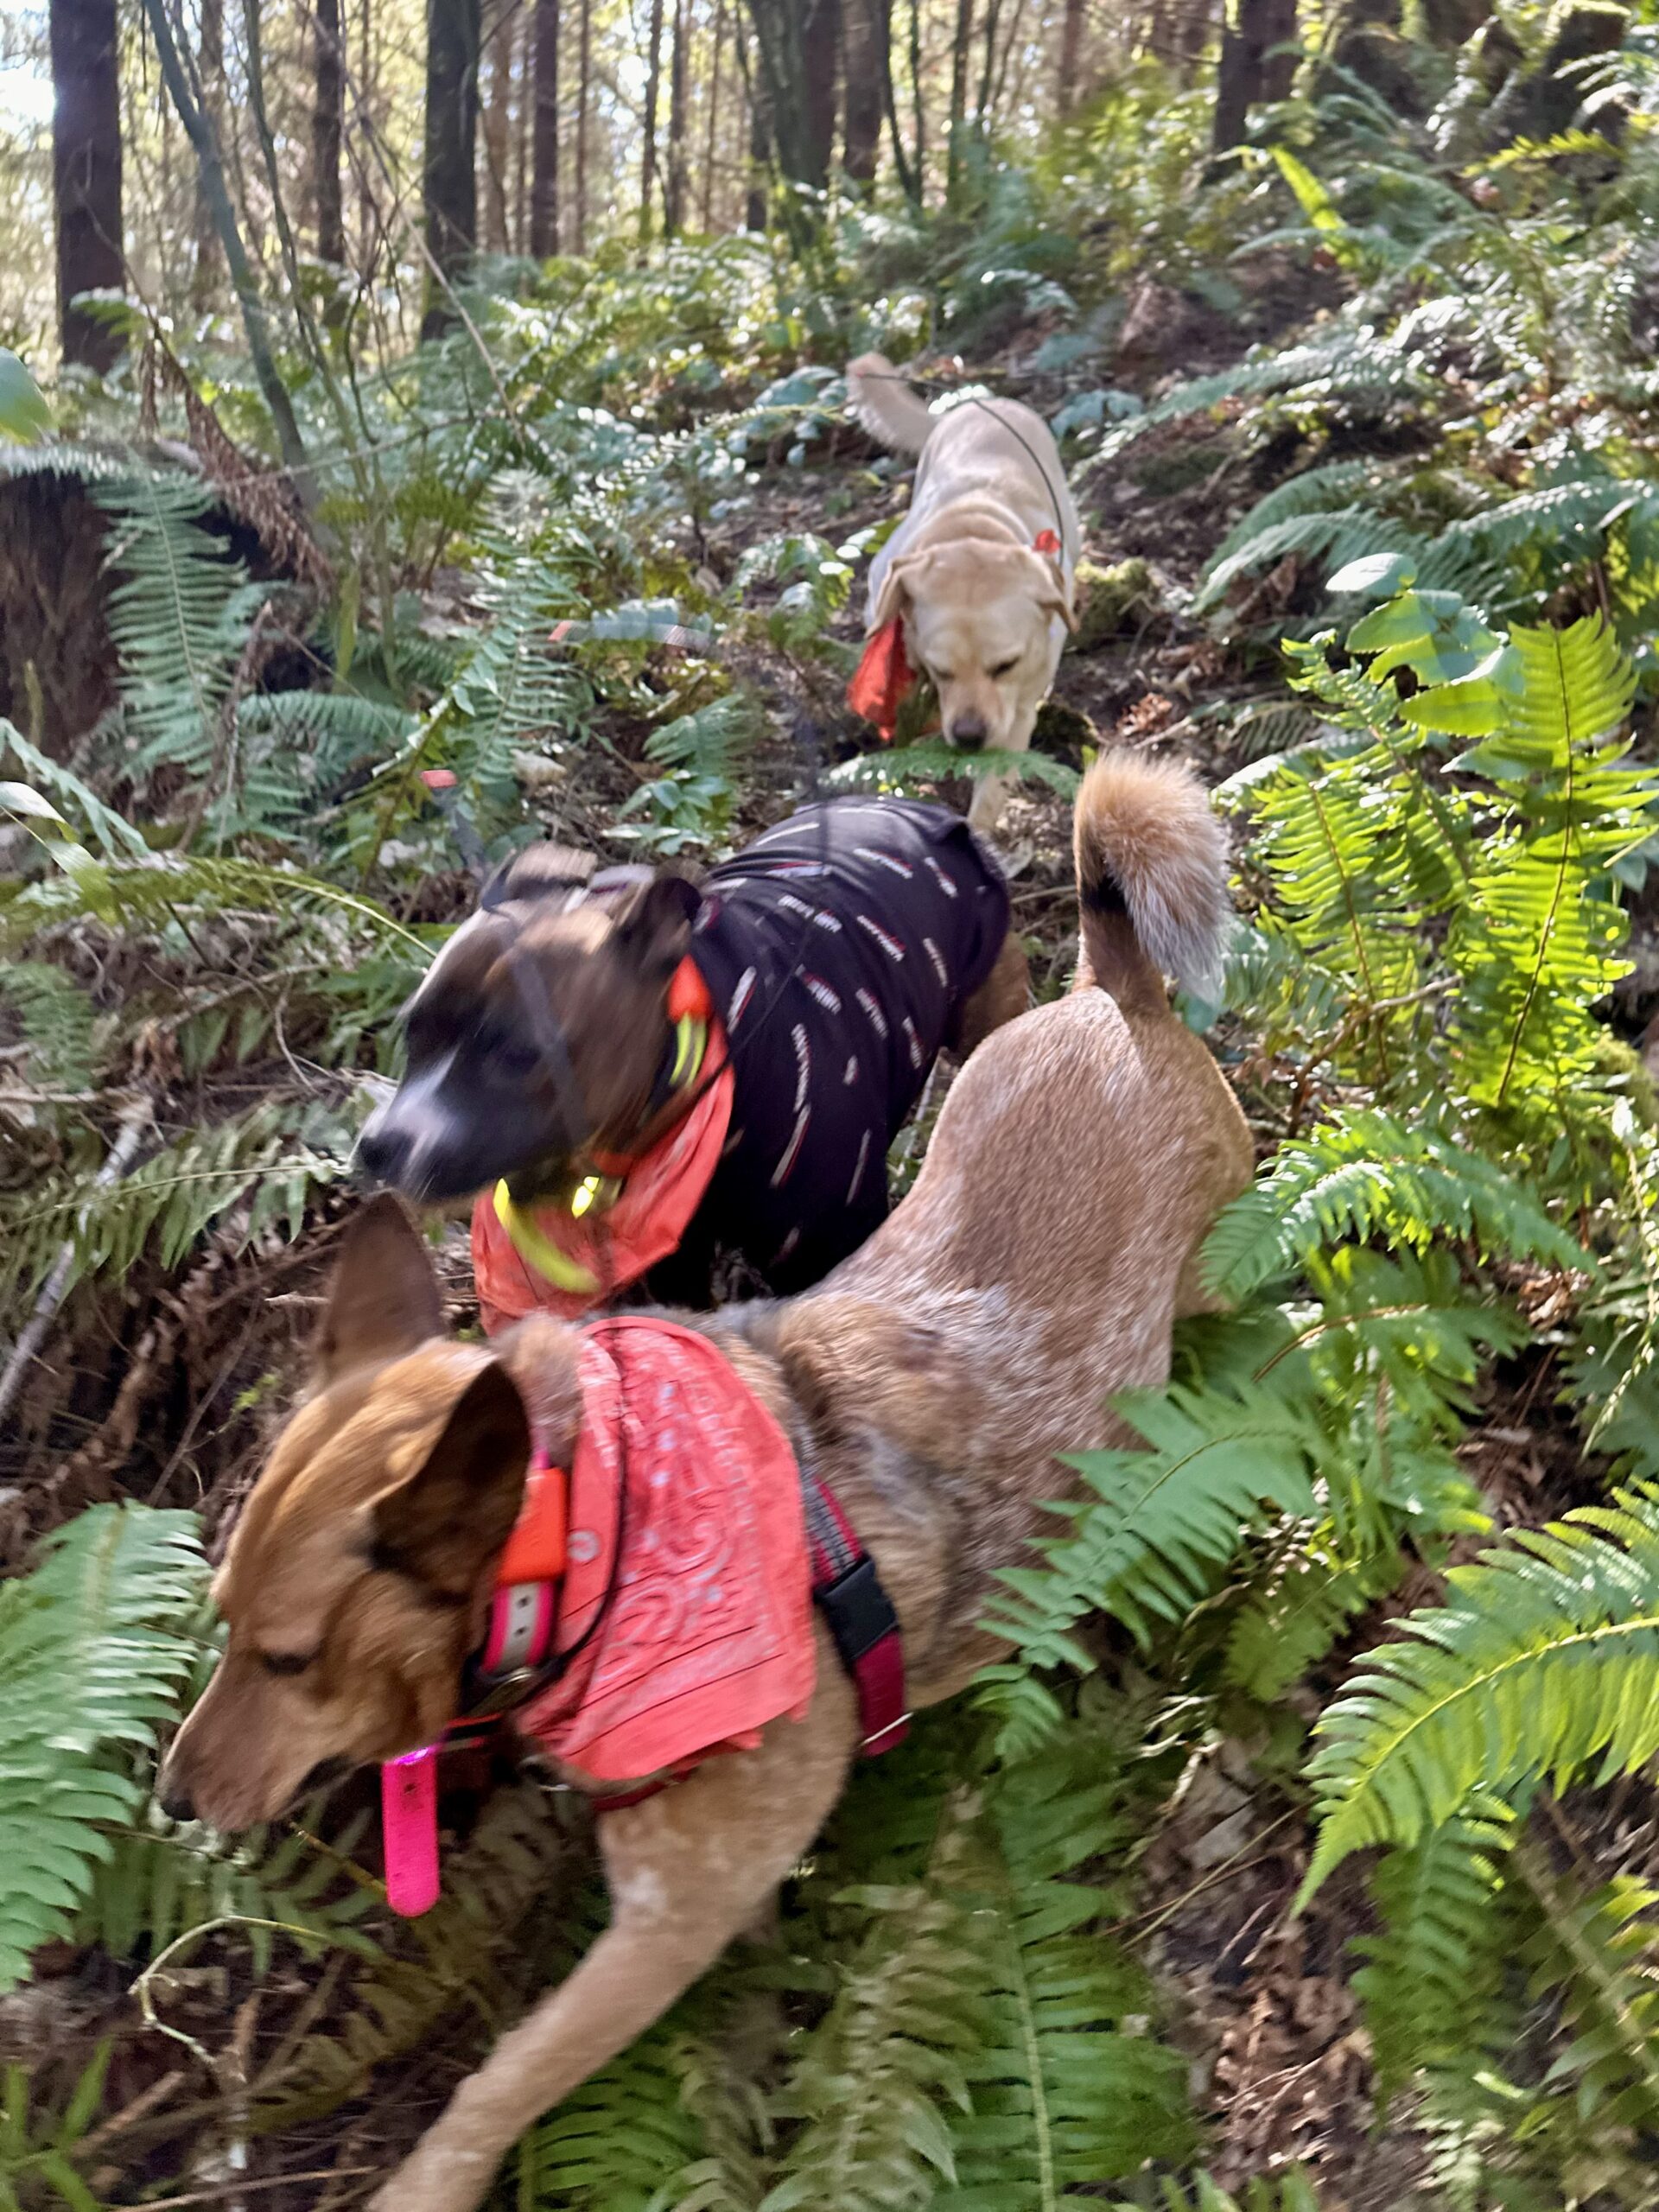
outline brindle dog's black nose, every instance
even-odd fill
[[[975,713],[970,712],[957,717],[951,724],[948,734],[951,744],[965,751],[977,751],[984,746],[988,736],[987,726],[983,717]]]
[[[389,1122],[384,1114],[377,1114],[366,1123],[359,1137],[353,1162],[360,1175],[375,1183],[396,1183],[402,1171],[407,1166],[410,1148],[409,1137]]]

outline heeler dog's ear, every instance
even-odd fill
[[[466,1387],[423,1465],[373,1501],[373,1537],[405,1572],[433,1591],[458,1599],[467,1597],[505,1544],[521,1507],[531,1446],[528,1414],[517,1388],[501,1362],[493,1360]]]
[[[323,1387],[358,1367],[402,1356],[443,1332],[442,1305],[428,1249],[397,1199],[387,1192],[367,1201],[355,1213],[345,1231],[315,1353],[317,1379]]]
[[[645,978],[667,980],[688,952],[692,925],[702,905],[702,894],[694,884],[678,876],[661,875],[641,886],[616,906],[613,919],[618,940]]]
[[[595,856],[551,842],[542,842],[525,848],[501,862],[486,880],[480,893],[480,907],[491,912],[509,900],[537,900],[554,897],[569,905],[585,890],[596,866]]]

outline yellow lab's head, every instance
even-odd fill
[[[942,728],[948,742],[967,752],[1023,745],[1054,672],[1056,621],[1075,628],[1070,587],[1058,559],[1031,548],[973,538],[932,547],[893,560],[868,620],[872,633],[896,617],[903,620],[908,656],[931,680],[938,695]]]

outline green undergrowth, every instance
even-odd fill
[[[394,1016],[441,940],[467,850],[493,858],[567,815],[606,824],[607,855],[717,856],[811,757],[826,788],[930,789],[965,766],[915,729],[882,753],[841,715],[859,587],[892,466],[842,448],[836,366],[854,346],[985,341],[1029,325],[1081,499],[1184,435],[1218,435],[1250,490],[1187,610],[1260,678],[1217,799],[1234,825],[1242,919],[1214,1026],[1268,1154],[1205,1249],[1219,1311],[1179,1331],[1171,1383],[1125,1402],[1143,1448],[1081,1457],[1077,1493],[994,1601],[1012,1656],[897,1755],[867,1769],[787,1895],[779,1942],[736,1953],[624,2056],[528,2133],[499,2187],[503,2206],[639,2212],[1014,2212],[1096,2201],[1175,2212],[1318,2212],[1320,2183],[1293,2171],[1221,2189],[1226,2121],[1193,2089],[1193,2023],[1143,1934],[1169,1910],[1157,1851],[1211,1766],[1251,1774],[1250,1821],[1306,1823],[1309,1916],[1363,1868],[1368,1920],[1343,1925],[1382,2128],[1414,2131],[1426,2202],[1454,2212],[1641,2207],[1658,2119],[1651,1867],[1620,1862],[1606,1808],[1643,1818],[1659,1729],[1659,1163],[1649,1079],[1608,1018],[1659,823],[1645,746],[1658,509],[1644,437],[1650,132],[1586,179],[1569,147],[1472,152],[1447,119],[1408,125],[1351,86],[1259,117],[1252,147],[1175,219],[1198,118],[1150,67],[1132,71],[1025,175],[986,168],[969,215],[841,209],[800,263],[752,240],[549,270],[480,292],[473,327],[410,360],[360,364],[365,435],[350,446],[303,381],[326,579],[256,578],[213,524],[228,491],[141,455],[113,389],[3,452],[6,473],[73,467],[106,518],[116,706],[73,743],[25,703],[0,731],[0,804],[22,860],[0,889],[6,1164],[0,1186],[0,1326],[14,1339],[44,1300],[67,1338],[200,1265],[276,1254],[316,1228],[396,1047]],[[184,2036],[192,2143],[315,2126],[440,2036],[489,2037],[602,1916],[558,1811],[531,1788],[499,1792],[448,1861],[445,1905],[412,1929],[390,1920],[361,1832],[298,1826],[227,1846],[152,1806],[155,1751],[212,1656],[195,1523],[134,1503],[82,1513],[0,1595],[0,1673],[10,1702],[0,1968],[11,1986],[65,1944]],[[1330,258],[1344,295],[1330,315],[1211,378],[1132,391],[1110,349],[1140,274],[1242,315],[1255,257]],[[89,2050],[0,2095],[0,2196],[86,2210],[110,2057]],[[192,1974],[263,1993],[279,2018],[251,2080],[226,2089],[230,2019],[204,2029]],[[1551,1437],[1548,1528],[1478,1446],[1524,1421]],[[251,387],[185,353],[228,430],[257,448],[266,431]],[[1121,177],[1126,211],[1086,250],[1079,207]],[[818,487],[812,518],[775,528],[779,485]],[[1602,73],[1645,82],[1640,39]]]

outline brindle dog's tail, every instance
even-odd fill
[[[1231,912],[1227,888],[1227,851],[1224,834],[1198,779],[1183,766],[1122,754],[1103,758],[1090,770],[1080,790],[1075,812],[1075,851],[1083,947],[1076,987],[1099,986],[1123,1004],[1163,998],[1157,971],[1172,976],[1197,996],[1215,994]]]

